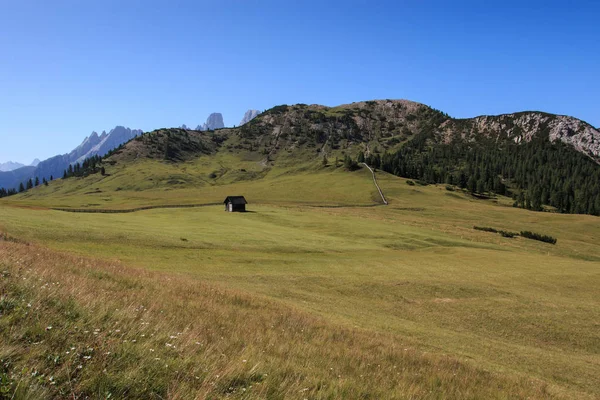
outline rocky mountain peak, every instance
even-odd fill
[[[244,117],[243,117],[239,124],[239,126],[241,126],[247,123],[253,119],[260,114],[260,111],[252,109],[245,112]]]
[[[204,125],[207,129],[205,130],[213,130],[217,129],[224,128],[224,124],[223,117],[221,113],[211,113],[207,119],[206,123]]]

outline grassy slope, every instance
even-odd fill
[[[14,236],[62,250],[156,270],[181,273],[208,282],[276,299],[286,304],[327,318],[331,323],[389,334],[404,346],[436,354],[452,354],[477,367],[512,376],[534,377],[548,383],[552,394],[575,398],[600,396],[596,378],[600,374],[597,296],[600,228],[596,217],[534,213],[505,206],[508,201],[500,199],[497,206],[437,187],[406,186],[405,180],[380,173],[380,183],[391,203],[390,207],[344,208],[311,207],[306,204],[374,204],[377,195],[366,171],[351,173],[306,164],[304,172],[293,173],[281,167],[271,169],[262,180],[235,182],[237,171],[222,175],[223,185],[208,184],[203,178],[223,163],[227,171],[227,159],[206,158],[186,165],[199,187],[167,190],[165,185],[153,190],[109,190],[117,185],[125,185],[127,174],[111,171],[113,177],[96,177],[101,194],[82,194],[90,188],[77,188],[77,180],[58,182],[7,202],[31,205],[128,208],[125,206],[170,203],[198,204],[218,201],[228,194],[245,194],[253,212],[242,215],[223,213],[218,206],[194,209],[144,211],[132,214],[76,214],[53,211],[0,207],[0,228]],[[556,246],[522,239],[508,239],[471,229],[474,224],[516,231],[527,229],[555,236],[560,240]],[[166,164],[151,164],[154,176],[168,176],[174,167]],[[146,174],[151,165],[129,170],[130,183],[138,181],[131,173]],[[42,197],[42,191],[57,191],[56,197]],[[258,163],[250,161],[243,168],[250,172]],[[101,201],[109,192],[110,200]]]
[[[3,293],[0,303],[0,398],[21,399],[44,398],[95,398],[186,399],[197,398],[280,399],[387,398],[391,399],[492,398],[545,398],[549,395],[544,384],[487,372],[443,356],[426,354],[399,341],[395,334],[374,334],[367,330],[343,327],[262,297],[220,288],[177,276],[133,269],[114,262],[107,263],[59,254],[37,246],[0,242],[0,289]]]
[[[107,168],[108,177],[96,174],[86,178],[72,178],[65,180],[57,180],[47,187],[41,186],[23,194],[7,198],[6,202],[21,205],[58,207],[124,209],[139,206],[173,204],[202,204],[220,202],[229,194],[244,194],[250,203],[294,203],[341,205],[368,205],[377,203],[377,192],[368,179],[356,179],[355,175],[368,178],[368,171],[362,170],[349,174],[333,166],[335,160],[326,168],[321,168],[317,162],[286,166],[285,156],[279,157],[277,166],[265,166],[260,161],[246,160],[243,154],[219,154],[215,156],[202,157],[194,161],[176,164],[150,160],[143,160],[128,164],[120,164]],[[211,178],[213,172],[217,177]]]

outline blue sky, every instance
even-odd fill
[[[29,163],[35,157],[42,159],[71,150],[94,130],[101,132],[118,125],[147,130],[184,124],[195,126],[204,121],[210,112],[222,112],[227,126],[237,124],[248,108],[263,110],[279,104],[310,103],[333,105],[378,98],[404,98],[425,103],[457,117],[535,110],[572,115],[600,127],[600,6],[592,1],[380,1],[376,2],[358,1],[141,1],[19,0],[0,3],[0,162],[11,160]]]

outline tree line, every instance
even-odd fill
[[[476,143],[461,141],[455,141],[449,144],[433,142],[431,135],[419,134],[396,152],[380,154],[371,154],[366,157],[367,163],[395,175],[418,180],[428,183],[443,183],[460,187],[474,194],[487,195],[494,194],[511,196],[514,200],[514,206],[537,211],[543,210],[545,206],[550,206],[563,213],[570,213],[600,215],[600,165],[581,153],[560,142],[552,143],[546,138],[537,138],[528,143],[518,144],[507,142],[500,145],[490,140]]]
[[[73,176],[78,177],[82,177],[87,176],[93,173],[100,172],[103,176],[105,173],[105,168],[100,165],[102,161],[102,157],[96,155],[86,159],[81,163],[70,164],[68,168],[64,170],[63,175],[63,180]]]
[[[90,174],[99,172],[103,175],[105,175],[105,168],[101,165],[103,157],[96,155],[86,159],[81,163],[70,164],[68,168],[64,170],[62,178],[66,179],[70,177],[82,177],[90,175]],[[0,188],[0,198],[9,196],[24,192],[40,185],[41,184],[47,186],[49,182],[55,180],[52,174],[48,181],[44,176],[40,182],[39,177],[31,178],[25,182],[21,182],[18,188],[4,189],[6,188]]]

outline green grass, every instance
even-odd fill
[[[52,182],[48,187],[40,186],[20,195],[7,198],[6,202],[21,206],[125,209],[140,206],[172,204],[201,204],[219,202],[232,193],[242,193],[251,203],[337,205],[368,205],[378,203],[377,192],[368,179],[356,179],[355,175],[368,177],[369,171],[361,170],[350,174],[332,165],[322,168],[311,163],[297,163],[293,166],[286,166],[286,156],[279,157],[277,167],[254,160],[245,160],[245,154],[220,154],[213,157],[202,157],[194,161],[178,164],[146,160],[106,167],[108,176],[97,174],[85,178],[71,178]],[[217,178],[211,179],[211,174],[215,174]]]
[[[449,355],[472,367],[509,377],[539,380],[547,384],[551,396],[570,398],[597,398],[600,394],[597,378],[600,374],[600,301],[597,290],[600,284],[600,227],[597,217],[530,212],[510,207],[511,199],[501,198],[494,202],[475,199],[458,191],[450,193],[442,186],[408,186],[405,180],[378,172],[378,179],[390,206],[354,207],[378,204],[377,195],[368,171],[347,172],[331,167],[320,169],[309,163],[291,168],[274,167],[265,172],[252,160],[238,167],[264,175],[256,180],[241,179],[236,171],[223,167],[222,182],[209,182],[207,175],[235,157],[222,158],[206,158],[182,167],[145,161],[106,178],[92,177],[92,184],[70,179],[0,203],[0,230],[20,239],[65,252],[180,276],[266,298],[324,319],[333,324],[388,335],[403,346],[437,356]],[[223,212],[220,206],[185,209],[158,209],[126,214],[89,214],[54,211],[43,207],[127,208],[140,205],[167,204],[204,204],[222,200],[227,194],[246,195],[251,213],[233,214]],[[509,239],[473,230],[473,225],[492,226],[500,230],[541,232],[559,239],[555,246],[522,238]],[[163,181],[184,168],[190,172],[190,181],[178,188]],[[161,182],[155,188],[139,186],[149,172]],[[103,193],[83,194],[94,186]]]

